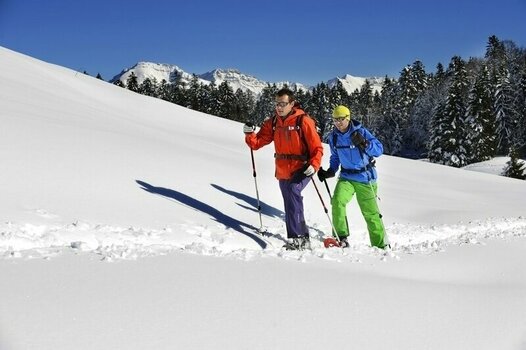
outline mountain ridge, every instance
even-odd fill
[[[274,84],[279,88],[286,85],[293,88],[307,91],[312,89],[313,87],[301,83],[285,81],[277,82],[268,82],[257,78],[251,75],[246,74],[235,68],[217,68],[202,74],[198,74],[186,72],[178,66],[173,64],[146,62],[142,61],[129,68],[125,69],[111,79],[110,83],[119,80],[125,84],[132,72],[137,76],[139,84],[147,78],[154,79],[159,83],[164,79],[169,83],[174,83],[179,79],[188,85],[195,74],[200,83],[205,84],[213,83],[218,86],[223,82],[228,82],[235,92],[238,88],[245,92],[250,91],[256,96],[260,95],[263,89],[268,85]],[[361,88],[367,78],[370,82],[374,91],[381,92],[381,85],[384,79],[383,77],[358,77],[348,74],[341,77],[335,77],[323,82],[330,87],[334,86],[340,81],[345,89],[349,94]]]

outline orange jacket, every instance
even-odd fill
[[[313,166],[316,171],[320,168],[323,153],[323,149],[319,135],[317,133],[314,121],[300,108],[295,106],[285,118],[276,115],[265,120],[257,134],[253,133],[246,135],[245,140],[247,144],[251,149],[256,150],[274,141],[275,151],[275,164],[276,168],[275,175],[277,179],[291,179],[294,173],[304,167],[307,163]],[[301,131],[296,130],[297,120],[302,114],[304,116],[301,125]],[[275,130],[273,130],[273,119],[276,118]]]

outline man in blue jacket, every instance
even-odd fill
[[[384,249],[388,244],[385,240],[385,230],[376,200],[377,186],[377,174],[374,164],[374,157],[380,156],[383,152],[383,147],[380,141],[358,122],[351,119],[351,112],[346,106],[340,105],[333,110],[333,120],[335,127],[328,139],[331,151],[330,166],[327,170],[319,169],[318,174],[320,181],[333,177],[341,166],[340,173],[332,201],[332,215],[334,227],[340,240],[340,246],[345,247],[349,246],[347,238],[349,234],[346,215],[346,207],[356,193],[357,200],[363,216],[367,224],[371,245]]]

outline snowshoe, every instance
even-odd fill
[[[325,247],[325,248],[338,247],[344,248],[348,248],[350,245],[346,237],[340,237],[339,240],[335,238],[331,237],[327,238],[325,238],[323,242]]]
[[[308,235],[304,237],[293,238],[288,242],[282,247],[286,250],[300,250],[311,249],[310,239]]]

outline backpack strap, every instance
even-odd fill
[[[342,167],[341,166],[341,171],[344,172],[353,174],[365,172],[375,167],[375,164],[376,160],[371,156],[367,153],[363,151],[358,147],[358,149],[362,158],[364,154],[368,156],[368,163],[364,168],[358,169],[346,169]],[[333,131],[332,140],[333,148],[337,150],[338,149],[346,149],[350,148],[351,144],[347,145],[338,146],[337,143],[337,136],[336,132]],[[358,132],[358,130],[357,130],[353,132]]]

